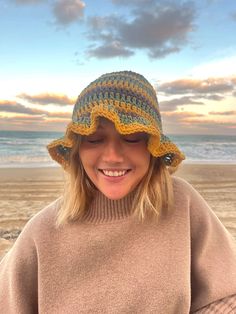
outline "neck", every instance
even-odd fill
[[[127,219],[131,214],[132,208],[132,204],[134,197],[135,193],[134,191],[128,194],[128,195],[121,199],[116,200],[112,200],[108,198],[103,194],[99,191],[96,191],[93,199],[83,219],[87,222],[96,224],[101,223],[112,222]]]

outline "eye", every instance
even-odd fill
[[[99,143],[103,141],[102,139],[87,139],[87,142],[90,143],[94,144]]]
[[[132,135],[125,136],[123,137],[124,141],[128,142],[129,143],[137,143],[142,141],[146,139],[147,138],[143,135],[139,134],[130,134]]]
[[[131,139],[133,140],[129,139],[125,139],[126,142],[131,143],[136,143],[141,141],[141,139]]]
[[[95,144],[99,143],[103,141],[103,137],[95,135],[91,135],[89,136],[82,136],[82,141],[85,143]]]

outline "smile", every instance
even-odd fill
[[[118,170],[120,171],[116,170],[117,171],[105,170],[99,169],[99,171],[103,173],[105,176],[110,177],[121,177],[125,175],[130,171],[131,171],[131,169],[127,170]]]

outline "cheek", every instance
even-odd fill
[[[133,159],[133,161],[137,163],[139,165],[143,172],[147,172],[148,171],[150,162],[151,156],[149,152],[146,147],[146,146],[139,148],[139,151],[134,152],[132,153]]]
[[[82,148],[80,150],[80,156],[81,162],[86,172],[90,169],[94,167],[98,157],[97,158],[97,154],[94,151]]]

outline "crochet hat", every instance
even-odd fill
[[[73,134],[89,135],[95,132],[98,124],[98,117],[104,117],[112,121],[120,134],[130,134],[136,132],[144,132],[150,135],[148,141],[147,148],[154,157],[161,157],[167,166],[177,166],[185,157],[174,143],[168,137],[163,134],[160,112],[155,90],[147,80],[142,75],[129,71],[118,72],[108,73],[101,76],[90,84],[82,91],[77,100],[73,111],[72,120],[67,127],[64,137],[54,141],[47,146],[49,152],[52,158],[60,164],[66,169],[69,164],[69,156],[75,140]]]

